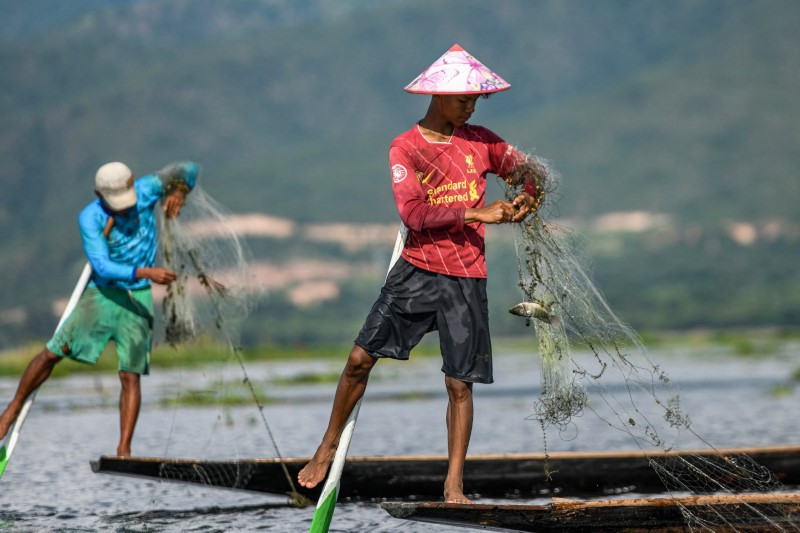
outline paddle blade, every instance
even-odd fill
[[[8,460],[5,443],[0,446],[0,478],[1,478],[5,470]]]
[[[338,486],[332,490],[321,504],[317,508],[313,517],[312,523],[310,528],[309,533],[328,533],[329,528],[335,508],[338,494]]]

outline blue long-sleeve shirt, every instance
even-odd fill
[[[113,213],[115,223],[107,239],[102,233],[111,214],[99,198],[83,209],[79,215],[78,220],[84,250],[93,270],[89,286],[100,287],[114,287],[127,290],[147,288],[150,284],[150,279],[136,279],[136,269],[140,267],[153,267],[157,250],[157,230],[154,210],[158,201],[164,194],[172,180],[181,181],[191,190],[195,185],[199,172],[199,165],[193,162],[184,162],[172,165],[157,173],[149,174],[134,181],[137,198],[136,205],[123,214]]]

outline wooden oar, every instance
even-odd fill
[[[1,478],[14,449],[20,433],[21,429],[34,402],[38,388],[30,393],[23,406],[18,417],[10,429],[6,437],[0,445],[0,476]],[[91,265],[87,262],[82,272],[56,328],[56,333],[76,306],[84,290],[87,285],[92,272]]]
[[[338,447],[331,465],[329,474],[320,496],[309,532],[314,533],[327,533],[329,528],[339,492],[339,484],[347,453],[361,405],[360,398],[353,408],[346,421],[340,437]],[[403,250],[407,235],[407,228],[401,223],[387,273],[387,277]]]

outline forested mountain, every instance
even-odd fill
[[[560,214],[585,230],[599,283],[627,319],[642,327],[735,326],[745,324],[796,324],[800,318],[800,276],[796,267],[800,235],[800,100],[799,3],[791,1],[659,0],[440,1],[396,0],[382,2],[154,0],[60,2],[56,0],[0,1],[0,183],[3,193],[0,210],[0,339],[12,343],[50,331],[51,301],[68,293],[83,261],[76,225],[77,211],[91,199],[94,170],[108,160],[124,160],[139,174],[188,157],[203,163],[203,187],[235,213],[259,212],[303,223],[395,223],[385,157],[390,140],[424,114],[426,97],[405,94],[401,88],[456,41],[512,83],[512,89],[481,102],[473,121],[486,125],[520,147],[548,158],[561,175]],[[315,308],[294,308],[277,293],[269,298],[251,328],[251,342],[334,339],[343,322],[358,323],[377,290],[375,279],[340,282],[340,294]],[[252,242],[257,257],[278,263],[310,257],[325,261],[377,261],[367,252],[352,253],[342,247],[302,244],[300,233],[291,246],[264,238]],[[497,318],[514,293],[511,244],[490,245]],[[595,232],[589,223],[609,213],[637,211],[665,217],[670,223],[651,230]],[[324,315],[341,322],[328,333],[308,332],[302,321]],[[270,332],[276,320],[295,320],[297,327],[279,327],[284,338]],[[514,325],[499,325],[500,331],[513,332]]]

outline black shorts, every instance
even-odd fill
[[[392,269],[355,342],[372,356],[407,360],[412,348],[418,344],[426,332],[438,330],[443,361],[442,371],[447,375],[466,382],[493,383],[492,354],[488,322],[488,303],[485,278],[463,278],[430,272],[410,264],[401,257]]]

